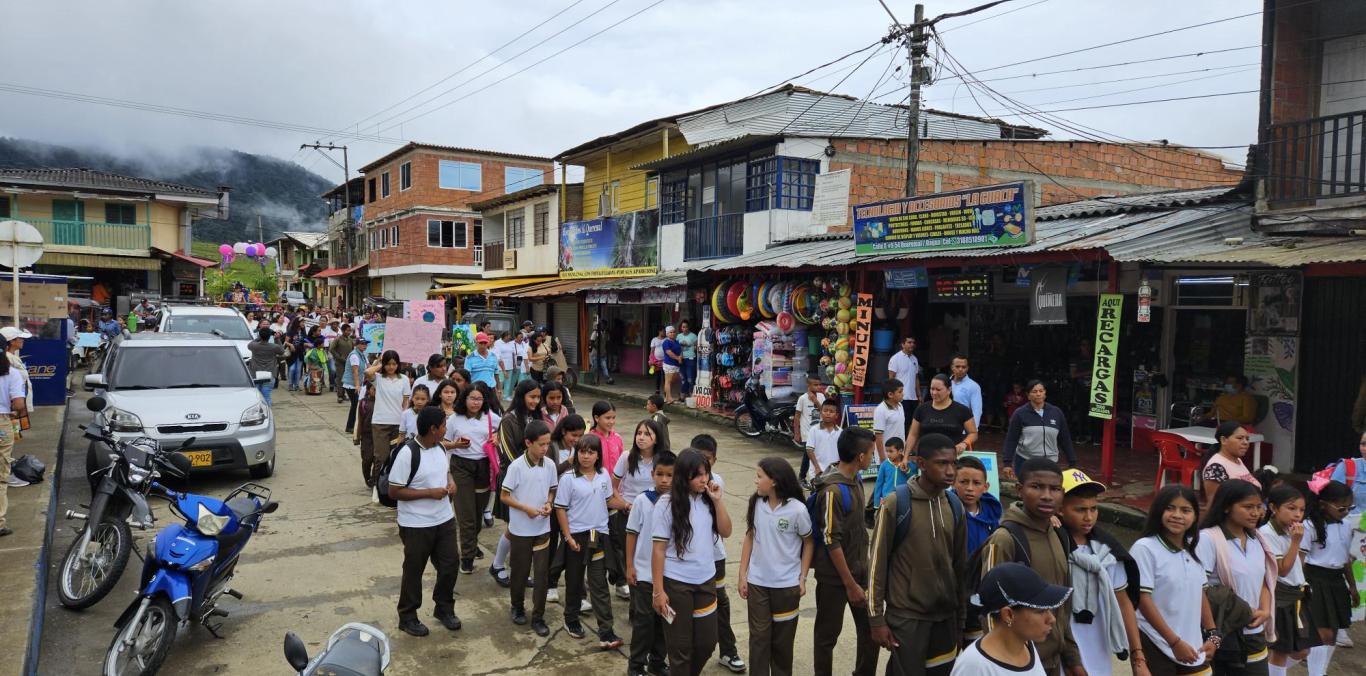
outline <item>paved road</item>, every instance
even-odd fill
[[[571,638],[563,630],[560,605],[549,605],[547,618],[553,634],[544,640],[508,621],[508,594],[488,577],[485,564],[457,582],[457,611],[465,625],[460,632],[447,632],[429,618],[430,606],[420,612],[434,633],[419,640],[397,631],[395,610],[401,554],[393,512],[371,504],[359,476],[358,449],[340,433],[346,410],[331,399],[277,391],[275,398],[280,453],[276,476],[265,481],[281,504],[280,511],[264,519],[262,532],[247,545],[233,587],[245,593],[245,600],[224,599],[228,611],[218,641],[198,626],[181,633],[162,673],[183,675],[288,673],[280,648],[285,631],[294,630],[315,650],[338,625],[352,621],[371,623],[389,634],[394,654],[390,674],[443,673],[495,674],[621,673],[626,669],[624,653],[597,651],[595,643]],[[112,623],[136,592],[139,561],[135,557],[116,590],[98,606],[79,614],[58,607],[55,589],[49,588],[40,674],[94,675],[113,634]],[[796,450],[753,442],[710,422],[679,416],[671,426],[671,437],[681,443],[702,432],[713,433],[721,443],[720,473],[727,479],[727,507],[735,518],[742,519],[757,459],[775,453],[797,460]],[[73,402],[58,515],[90,499],[82,476],[85,443],[79,439],[76,423],[89,420],[82,401]],[[796,673],[809,673],[814,604],[810,594],[803,602],[798,639]],[[245,474],[199,478],[192,490],[221,496],[247,479]],[[1334,673],[1360,673],[1366,649],[1338,652]],[[51,579],[76,529],[63,520],[56,529]],[[743,603],[733,595],[732,623],[744,656],[747,636]],[[836,671],[852,669],[853,655],[847,639],[836,650]],[[629,639],[626,602],[615,600],[616,631]],[[735,579],[742,539],[738,533],[729,540],[730,579]],[[480,544],[491,553],[498,531],[484,533]],[[151,540],[150,532],[134,533],[138,550]],[[625,429],[638,415],[624,409],[619,417]],[[169,512],[157,501],[158,518],[164,525]],[[713,661],[708,673],[729,673]],[[852,636],[852,621],[846,621],[846,636]]]

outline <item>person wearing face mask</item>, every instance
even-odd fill
[[[1255,424],[1257,415],[1257,403],[1254,396],[1247,391],[1247,378],[1240,374],[1232,374],[1226,377],[1222,393],[1215,399],[1214,410],[1218,421],[1235,421],[1247,425]]]

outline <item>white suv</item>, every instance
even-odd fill
[[[158,311],[158,330],[165,333],[211,334],[232,342],[237,348],[243,360],[249,360],[251,355],[248,345],[255,337],[255,332],[241,312],[231,307],[167,305]]]
[[[101,373],[85,376],[85,388],[101,390],[108,406],[96,416],[96,424],[108,422],[116,437],[130,440],[145,436],[157,440],[163,448],[178,448],[185,439],[194,438],[195,444],[181,452],[190,458],[193,471],[248,469],[252,478],[265,478],[274,473],[276,436],[272,413],[255,384],[268,381],[274,375],[266,372],[250,373],[230,342],[210,336],[140,332],[118,344]]]

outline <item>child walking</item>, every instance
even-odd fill
[[[677,478],[670,492],[659,501],[653,515],[652,540],[653,609],[665,618],[665,632],[670,672],[676,676],[698,676],[716,645],[717,632],[715,572],[712,542],[717,535],[723,538],[730,536],[732,525],[724,504],[720,486],[710,480],[710,468],[702,454],[691,448],[678,454],[675,470]]]
[[[628,667],[628,676],[645,676],[647,667],[656,675],[667,671],[665,641],[662,617],[652,608],[653,590],[653,512],[660,497],[671,492],[676,457],[670,451],[661,451],[655,456],[652,474],[653,487],[639,494],[633,502],[628,521],[625,545],[626,557],[626,578],[632,589],[630,616],[632,627],[631,646]]]
[[[1239,641],[1214,656],[1212,666],[1216,673],[1267,674],[1268,642],[1275,637],[1273,597],[1278,578],[1277,565],[1257,529],[1263,506],[1259,487],[1249,482],[1237,479],[1230,479],[1219,484],[1201,524],[1200,538],[1195,551],[1207,574],[1210,586],[1223,585],[1251,608],[1251,619],[1242,629],[1225,635],[1224,641]]]
[[[1335,649],[1337,630],[1349,628],[1351,608],[1357,606],[1359,597],[1350,566],[1351,528],[1343,521],[1354,505],[1352,489],[1343,483],[1331,481],[1321,488],[1310,520],[1304,570],[1307,583],[1310,588],[1310,609],[1321,645],[1310,649],[1307,662],[1309,676],[1326,676]]]
[[[509,557],[511,600],[511,620],[518,625],[527,624],[528,619],[524,607],[526,586],[529,573],[533,581],[533,607],[530,626],[538,636],[549,636],[549,630],[543,619],[548,585],[548,551],[551,513],[558,482],[556,466],[545,457],[549,447],[550,431],[543,421],[533,419],[524,429],[525,452],[511,463],[503,482],[500,498],[510,511],[507,534],[510,545]]]
[[[628,453],[620,455],[610,469],[613,491],[625,506],[625,510],[615,509],[611,522],[611,541],[624,544],[626,537],[626,523],[629,519],[629,511],[637,495],[653,486],[652,471],[654,459],[659,451],[670,450],[663,436],[663,428],[653,420],[647,419],[637,424],[633,438],[633,445]],[[630,586],[624,581],[618,585],[617,594],[623,598],[630,599]]]
[[[880,508],[883,498],[895,491],[897,487],[908,482],[911,477],[918,471],[908,461],[903,439],[895,438],[883,444],[886,456],[879,466],[872,502],[874,509]]]
[[[1148,514],[1141,536],[1130,549],[1139,570],[1140,597],[1138,622],[1141,633],[1140,641],[1149,671],[1153,676],[1186,676],[1211,673],[1207,661],[1222,642],[1215,627],[1208,599],[1203,592],[1208,577],[1194,551],[1198,540],[1199,501],[1193,489],[1183,485],[1168,485],[1159,491]]]
[[[750,633],[749,644],[752,673],[761,676],[791,676],[794,642],[797,630],[800,600],[806,591],[806,575],[814,552],[811,521],[797,476],[786,459],[770,457],[759,461],[755,478],[755,493],[750,497],[746,518],[746,530],[739,570],[739,596],[747,602]]]
[[[619,458],[624,452],[624,443],[622,438],[615,430],[617,413],[613,404],[605,400],[596,402],[591,409],[591,421],[589,434],[599,437],[602,443],[602,459],[604,468],[615,468]],[[625,570],[623,549],[624,539],[616,536],[624,531],[624,523],[625,515],[614,509],[609,515],[610,537],[608,542],[607,563],[609,582],[620,595],[625,582]],[[618,520],[621,520],[622,528],[618,528]]]
[[[1272,489],[1268,496],[1270,518],[1259,530],[1268,549],[1276,560],[1278,576],[1275,598],[1275,614],[1276,638],[1270,643],[1269,676],[1285,676],[1287,668],[1304,660],[1311,648],[1320,644],[1306,600],[1307,592],[1301,547],[1305,539],[1304,520],[1306,501],[1302,492],[1294,486],[1283,484]]]
[[[1003,508],[998,498],[990,492],[991,487],[987,477],[985,465],[976,457],[965,455],[958,458],[953,490],[963,504],[968,522],[967,552],[971,553],[977,550],[1000,524]],[[967,639],[974,640],[979,636],[968,636]]]
[[[838,439],[841,433],[839,422],[840,412],[838,400],[831,398],[820,405],[820,423],[811,427],[806,434],[806,452],[812,472],[810,480],[814,480],[839,463]]]
[[[649,395],[646,401],[645,409],[648,415],[648,419],[653,421],[661,427],[660,442],[664,444],[664,448],[671,448],[669,433],[669,425],[671,421],[668,415],[663,412],[665,402],[663,396],[659,394]]]
[[[873,427],[878,462],[886,461],[888,453],[885,447],[891,440],[901,440],[903,450],[907,427],[904,410],[901,404],[904,394],[903,383],[894,377],[883,382],[884,401],[874,410]]]
[[[747,669],[744,660],[739,656],[737,641],[730,623],[730,603],[726,588],[726,563],[727,555],[724,538],[718,537],[714,539],[713,551],[715,559],[715,581],[717,600],[717,630],[719,650],[719,663],[736,673],[742,673]],[[711,470],[710,480],[724,491],[724,479],[715,471],[718,456],[716,440],[713,436],[705,433],[694,436],[691,442],[691,447],[700,452],[706,460]]]
[[[837,446],[838,462],[813,483],[817,494],[813,522],[820,542],[812,564],[816,577],[816,603],[815,634],[813,642],[813,665],[816,674],[833,674],[833,651],[842,631],[846,614],[853,615],[856,633],[856,659],[854,673],[860,676],[872,676],[876,668],[878,647],[871,639],[865,584],[868,572],[868,533],[863,516],[864,493],[859,473],[868,466],[873,453],[874,435],[870,430],[851,426],[839,433]],[[827,401],[822,415],[829,413],[831,401]]]
[[[408,440],[418,436],[417,423],[417,414],[426,407],[430,400],[430,395],[426,385],[416,385],[409,400],[409,407],[403,411],[399,429],[402,440]]]
[[[607,539],[608,507],[621,508],[625,506],[620,497],[613,492],[601,466],[601,440],[591,436],[581,439],[576,448],[574,467],[560,477],[554,504],[563,541],[564,572],[566,577],[566,595],[564,605],[565,629],[572,638],[579,639],[585,635],[579,616],[586,575],[601,649],[614,650],[622,645],[622,639],[614,633],[611,598],[606,578],[604,545]]]
[[[561,419],[552,431],[550,448],[548,457],[556,463],[557,471],[561,474],[572,470],[575,463],[575,450],[581,438],[585,436],[586,424],[583,418],[576,414],[570,413]],[[549,551],[550,565],[547,598],[548,603],[560,603],[559,582],[565,566],[562,535],[560,529],[552,527]]]

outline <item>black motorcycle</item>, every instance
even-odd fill
[[[792,422],[796,412],[795,401],[771,402],[758,378],[750,378],[744,388],[743,402],[735,411],[734,423],[736,428],[742,435],[752,438],[757,438],[766,434],[779,437],[787,443],[799,447],[793,436]]]
[[[87,460],[87,468],[92,485],[92,497],[88,514],[67,510],[65,517],[86,522],[64,556],[59,575],[58,593],[60,602],[64,607],[75,610],[87,608],[98,602],[111,591],[125,570],[132,551],[132,525],[144,530],[156,524],[147,500],[155,474],[166,469],[178,477],[179,472],[169,461],[170,453],[162,450],[155,440],[145,437],[125,441],[115,438],[109,428],[97,429],[81,426],[85,438],[93,442]],[[104,403],[98,396],[87,401],[87,408],[98,412]],[[192,438],[185,441],[179,449],[191,446]]]
[[[311,659],[302,640],[292,632],[287,633],[284,642],[284,653],[291,668],[301,676],[320,676],[326,674],[343,674],[351,676],[382,676],[390,661],[390,647],[386,636],[374,627],[359,623],[349,623],[334,631],[322,653]]]

